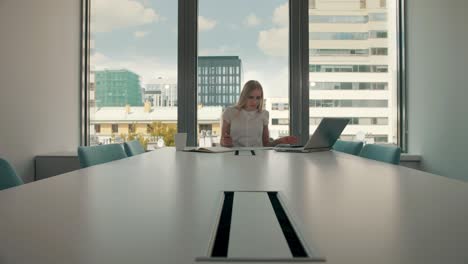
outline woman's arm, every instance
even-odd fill
[[[221,146],[228,147],[232,147],[233,145],[232,139],[230,135],[230,123],[223,119],[222,124],[221,138],[220,142]]]
[[[268,126],[264,126],[263,131],[262,139],[264,148],[265,147],[271,147],[275,146],[279,144],[296,144],[298,141],[297,137],[293,136],[288,136],[279,138],[271,142],[269,140],[269,133]]]

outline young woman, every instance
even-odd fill
[[[271,142],[269,140],[269,132],[268,127],[269,119],[269,115],[268,111],[264,110],[263,91],[261,84],[255,80],[249,80],[244,86],[237,105],[225,109],[222,118],[222,128],[221,145],[227,147],[251,147],[274,146],[278,144],[293,144],[297,143],[297,138],[293,136],[282,137]]]

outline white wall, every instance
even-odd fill
[[[17,173],[26,181],[32,181],[34,172],[33,167],[33,159],[35,155],[68,150],[76,151],[79,141],[79,97],[80,21],[80,0],[0,0],[0,156],[9,160],[16,169]]]
[[[449,177],[468,180],[468,47],[468,0],[407,0],[407,33],[408,93],[409,152],[422,155],[422,164],[425,170]]]

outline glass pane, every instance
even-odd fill
[[[338,1],[316,0],[314,8],[309,8],[309,43],[310,119],[310,133],[314,132],[318,124],[316,121],[324,117],[346,117],[352,120],[344,131],[342,138],[350,140],[364,140],[370,142],[378,142],[397,143],[397,63],[396,0],[358,0]]]
[[[91,37],[90,80],[89,89],[90,145],[116,143],[137,139],[146,149],[152,149],[157,147],[174,145],[174,135],[177,129],[177,1],[162,0],[135,1],[131,0],[91,0]]]
[[[198,31],[198,56],[198,141],[200,146],[209,146],[220,143],[222,113],[228,108],[237,105],[244,84],[250,80],[257,80],[263,88],[263,108],[269,112],[269,128],[270,138],[275,138],[289,134],[288,57],[289,13],[288,2],[283,0],[199,0]],[[204,125],[211,124],[210,130]]]

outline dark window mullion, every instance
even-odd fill
[[[190,146],[197,146],[197,57],[198,7],[198,0],[179,0],[178,13],[178,83],[178,113],[178,132],[183,132],[188,133],[187,138],[187,144]]]
[[[308,9],[308,0],[290,0],[289,3],[290,10],[289,11],[289,60],[289,86],[290,132],[291,135],[299,136],[300,143],[305,144],[309,137],[309,65],[308,28],[309,24]]]

